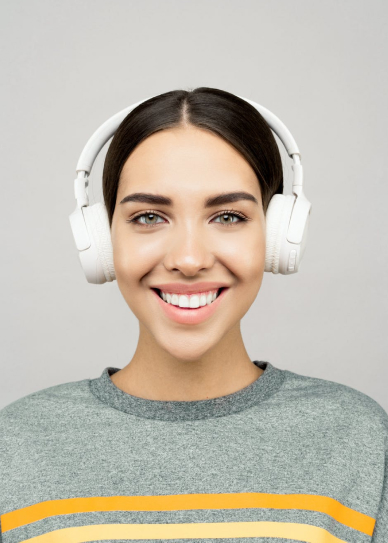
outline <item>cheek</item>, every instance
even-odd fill
[[[219,245],[218,250],[219,259],[225,267],[229,268],[234,275],[243,282],[257,282],[264,272],[265,262],[265,237],[260,230],[259,232],[249,232],[249,234],[234,240],[225,240],[225,244]]]
[[[157,266],[160,261],[160,244],[158,244],[156,238],[141,239],[141,236],[126,236],[124,232],[119,235],[112,236],[113,258],[117,281],[122,283],[129,284],[133,282],[139,282],[143,277]]]
[[[236,310],[241,319],[245,315],[255,300],[261,287],[264,275],[265,263],[265,238],[261,236],[256,236],[255,239],[252,238],[249,243],[246,241],[239,250],[238,257],[234,259],[235,264],[231,270],[237,278],[236,291],[235,289],[236,301]]]

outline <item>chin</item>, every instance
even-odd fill
[[[166,334],[161,331],[161,338],[158,334],[154,335],[154,339],[161,349],[167,352],[172,357],[184,361],[193,361],[201,359],[206,353],[217,345],[221,338],[212,330],[204,331],[189,329],[185,331],[181,329],[178,333],[175,331],[171,331],[170,334]]]

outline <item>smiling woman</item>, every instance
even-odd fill
[[[103,193],[110,224],[115,276],[124,299],[138,319],[140,333],[136,351],[130,363],[112,376],[112,381],[124,392],[149,400],[195,401],[223,396],[244,388],[261,376],[264,370],[251,362],[243,343],[239,323],[257,296],[263,278],[266,243],[265,212],[273,195],[283,191],[282,162],[275,139],[267,123],[255,108],[240,98],[219,89],[199,88],[192,91],[172,91],[146,101],[130,112],[117,129],[106,156],[103,175]]]
[[[87,145],[80,158],[75,183],[77,210],[69,217],[87,281],[101,283],[116,279],[124,299],[139,321],[139,338],[134,356],[122,370],[110,362],[98,377],[45,388],[10,405],[0,413],[0,502],[1,538],[2,543],[78,541],[250,541],[359,542],[386,543],[388,531],[388,449],[388,415],[372,398],[345,385],[280,369],[269,362],[250,359],[243,343],[240,325],[261,288],[264,271],[280,273],[297,272],[309,203],[303,196],[299,149],[282,128],[282,141],[294,160],[293,196],[284,195],[280,154],[272,132],[260,113],[247,102],[224,91],[202,87],[191,91],[172,91],[142,102],[116,124],[109,121],[91,137],[92,153]],[[89,210],[85,187],[96,154],[118,126],[106,157],[103,176],[104,206],[99,202]]]

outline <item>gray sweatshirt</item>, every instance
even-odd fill
[[[145,541],[149,542],[246,543],[304,542],[319,543],[388,543],[388,415],[382,407],[369,396],[346,385],[277,368],[268,362],[254,361],[264,372],[255,382],[237,392],[213,399],[194,401],[156,401],[133,396],[115,386],[109,376],[120,369],[107,366],[99,377],[61,384],[38,391],[15,401],[0,410],[0,514],[2,543],[60,543]]]

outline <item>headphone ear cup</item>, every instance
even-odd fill
[[[266,243],[265,272],[271,272],[275,274],[279,273],[280,260],[283,253],[282,247],[287,229],[289,224],[295,196],[291,195],[276,194],[272,197],[267,209],[266,218]]]
[[[87,272],[87,278],[89,282],[100,284],[106,282],[110,282],[116,279],[113,258],[113,249],[111,239],[111,233],[109,224],[109,220],[105,204],[100,202],[90,206],[82,207],[88,232],[92,241],[92,245],[94,250],[93,255],[93,262],[91,267],[89,261],[89,268],[92,272],[93,277],[89,277]],[[82,257],[82,250],[79,255]]]

